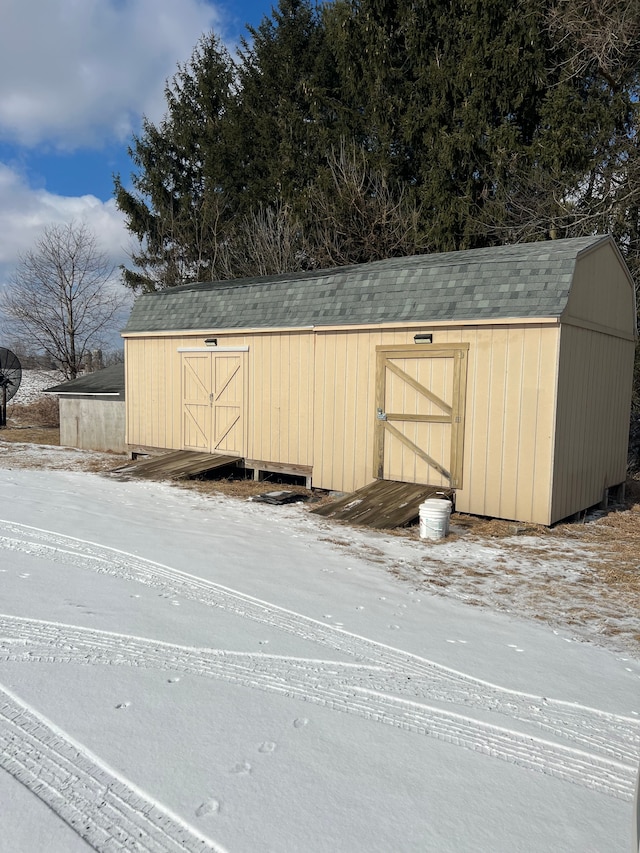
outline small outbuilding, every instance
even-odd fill
[[[89,373],[47,389],[47,393],[57,394],[59,398],[60,426],[60,442],[64,446],[93,450],[120,453],[126,453],[125,432],[125,379],[124,364],[120,363],[95,372]]]
[[[612,237],[598,236],[402,258],[328,270],[183,286],[138,297],[124,331],[126,374],[126,441],[130,451],[184,449],[237,455],[255,471],[280,471],[302,476],[314,487],[349,493],[378,478],[454,489],[457,511],[548,525],[597,503],[625,479],[636,327],[635,284]]]

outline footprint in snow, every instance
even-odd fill
[[[300,718],[296,718],[293,723],[293,726],[298,729],[307,726],[309,721],[307,718],[302,717]]]
[[[204,817],[213,814],[218,813],[220,809],[220,803],[215,799],[211,798],[211,799],[205,801],[196,809],[195,813],[197,817]]]
[[[252,772],[252,768],[250,763],[246,761],[237,763],[231,770],[231,773],[239,775],[248,775]]]
[[[120,703],[116,705],[116,709],[126,709],[131,706],[131,702],[127,701],[127,702]]]
[[[265,754],[269,754],[274,752],[276,748],[276,744],[274,742],[266,741],[259,745],[258,752]]]

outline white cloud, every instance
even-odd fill
[[[219,33],[220,16],[214,6],[203,0],[37,0],[3,0],[0,33],[0,138],[30,147],[44,143],[66,150],[101,144],[108,140],[125,140],[136,130],[142,113],[157,121],[164,109],[163,84],[175,73],[177,63],[188,60],[201,34],[211,29]]]
[[[101,249],[106,252],[115,266],[127,262],[131,239],[125,227],[124,217],[117,209],[113,200],[103,202],[94,196],[66,197],[53,194],[41,189],[32,190],[20,175],[0,163],[0,254],[0,286],[6,284],[22,253],[32,248],[45,227],[70,221],[85,222],[94,233]]]

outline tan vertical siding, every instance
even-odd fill
[[[551,523],[601,501],[605,488],[624,482],[626,474],[628,429],[634,354],[634,342],[572,326],[563,326],[561,336],[557,415],[554,462],[554,485],[552,499]]]
[[[464,487],[456,493],[456,506],[460,511],[490,516],[549,523],[555,401],[555,384],[559,327],[527,325],[508,327],[479,327],[462,329],[462,337],[469,342],[469,356],[465,428]],[[461,331],[452,329],[446,336],[448,342],[457,342]]]
[[[578,257],[567,306],[563,314],[563,320],[570,318],[614,330],[626,336],[635,336],[634,285],[624,266],[620,263],[617,252],[610,242]]]
[[[309,332],[299,333],[240,335],[218,335],[220,346],[248,346],[245,383],[247,396],[248,419],[246,445],[248,458],[294,465],[311,465],[313,444],[312,428],[313,384],[310,378],[313,364],[313,337]],[[204,336],[166,335],[167,336],[132,338],[125,341],[127,357],[127,440],[128,444],[180,450],[183,446],[182,423],[182,383],[179,347],[202,347]]]
[[[524,418],[529,420],[532,413],[523,411],[521,403],[523,378],[523,368],[524,332],[522,328],[509,329],[507,338],[504,398],[504,412],[501,417],[499,410],[494,412],[496,428],[502,435],[502,450],[500,463],[501,468],[498,511],[496,515],[503,517],[515,517],[515,510],[517,502],[518,482],[521,461],[520,441]]]
[[[465,456],[463,490],[460,494],[459,508],[468,512],[470,506],[485,506],[488,482],[487,472],[490,437],[490,428],[489,416],[491,408],[491,372],[485,368],[492,363],[490,356],[492,346],[493,328],[478,330],[469,330],[469,351],[467,401],[465,428]],[[495,475],[491,481],[496,484]]]
[[[484,495],[484,502],[469,504],[468,511],[486,515],[498,515],[500,511],[502,482],[504,473],[503,466],[503,441],[505,430],[505,406],[508,354],[508,330],[497,329],[492,330],[491,349],[484,353],[482,360],[478,359],[477,374],[487,373],[489,377],[487,421],[487,441],[485,453],[486,465]],[[471,398],[468,402],[467,420],[476,423],[476,412],[475,405],[478,401],[472,388]],[[477,449],[475,444],[469,448],[472,459]],[[474,509],[482,505],[482,510]],[[470,352],[470,360],[474,356]]]
[[[352,491],[373,480],[373,436],[375,389],[375,346],[383,340],[380,330],[366,330],[354,333],[320,333],[316,334],[315,371],[315,413],[313,482],[316,487]]]

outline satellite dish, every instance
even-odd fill
[[[22,374],[22,370],[20,362],[16,355],[11,351],[5,348],[0,347],[0,427],[6,426],[6,407],[7,403],[16,393],[20,385]]]

